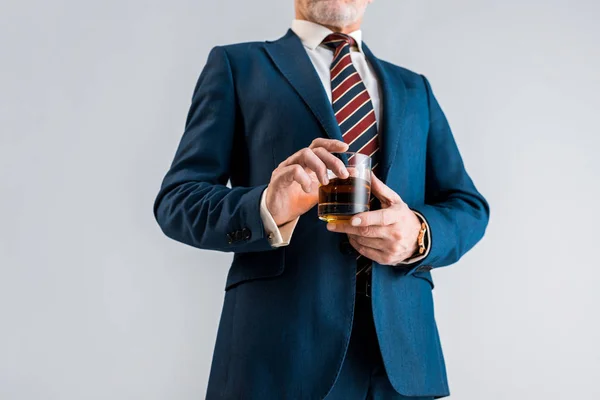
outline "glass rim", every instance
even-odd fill
[[[365,167],[370,170],[372,166],[373,161],[372,157],[366,154],[357,152],[333,152],[329,154],[331,154],[335,157],[340,160],[348,167],[356,168]]]
[[[349,155],[358,156],[366,158],[371,158],[371,156],[363,153],[355,152],[351,152],[348,151],[344,152],[332,152],[329,154],[336,155],[336,154],[343,155]]]

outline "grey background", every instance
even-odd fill
[[[167,240],[152,219],[152,202],[180,138],[194,86],[211,46],[243,41],[274,39],[284,34],[293,17],[292,0],[234,1],[30,1],[2,0],[0,14],[0,398],[25,400],[134,399],[203,399],[223,296],[224,281],[231,255],[201,251]],[[597,203],[600,175],[598,110],[600,106],[599,2],[591,0],[488,1],[378,0],[368,10],[363,28],[365,40],[378,56],[427,75],[450,120],[471,175],[492,204],[492,218],[486,239],[456,266],[434,272],[437,321],[442,335],[454,400],[468,400],[600,398],[600,325],[598,321],[600,265],[596,240],[600,218]]]

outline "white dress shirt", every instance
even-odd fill
[[[321,43],[330,34],[335,32],[326,27],[309,21],[295,19],[292,23],[291,29],[300,39],[325,89],[328,99],[332,102],[330,69],[333,61],[333,51]],[[363,82],[370,96],[378,124],[382,117],[381,92],[377,76],[368,62],[362,50],[362,31],[358,30],[348,34],[356,40],[358,47],[351,47],[351,56],[352,62]],[[263,193],[261,198],[260,211],[262,221],[272,247],[279,247],[288,245],[298,220],[298,218],[278,227],[266,206],[266,197],[267,189]],[[423,255],[406,261],[406,263],[418,261],[428,254]]]

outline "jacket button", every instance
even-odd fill
[[[247,241],[251,239],[251,232],[248,228],[244,228],[242,231],[242,238]]]
[[[229,244],[233,244],[234,240],[234,237],[232,233],[228,233],[227,236],[228,245]]]
[[[342,254],[347,255],[357,254],[355,250],[347,239],[341,241],[339,245],[339,249]]]
[[[234,236],[235,241],[239,241],[242,240],[242,232],[241,230],[237,230],[236,232],[235,230],[235,238]]]

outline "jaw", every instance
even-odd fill
[[[296,2],[296,17],[326,26],[336,32],[348,33],[353,31],[359,29],[367,3],[361,5],[354,1],[349,2],[338,0],[308,0],[300,4],[300,0]]]

